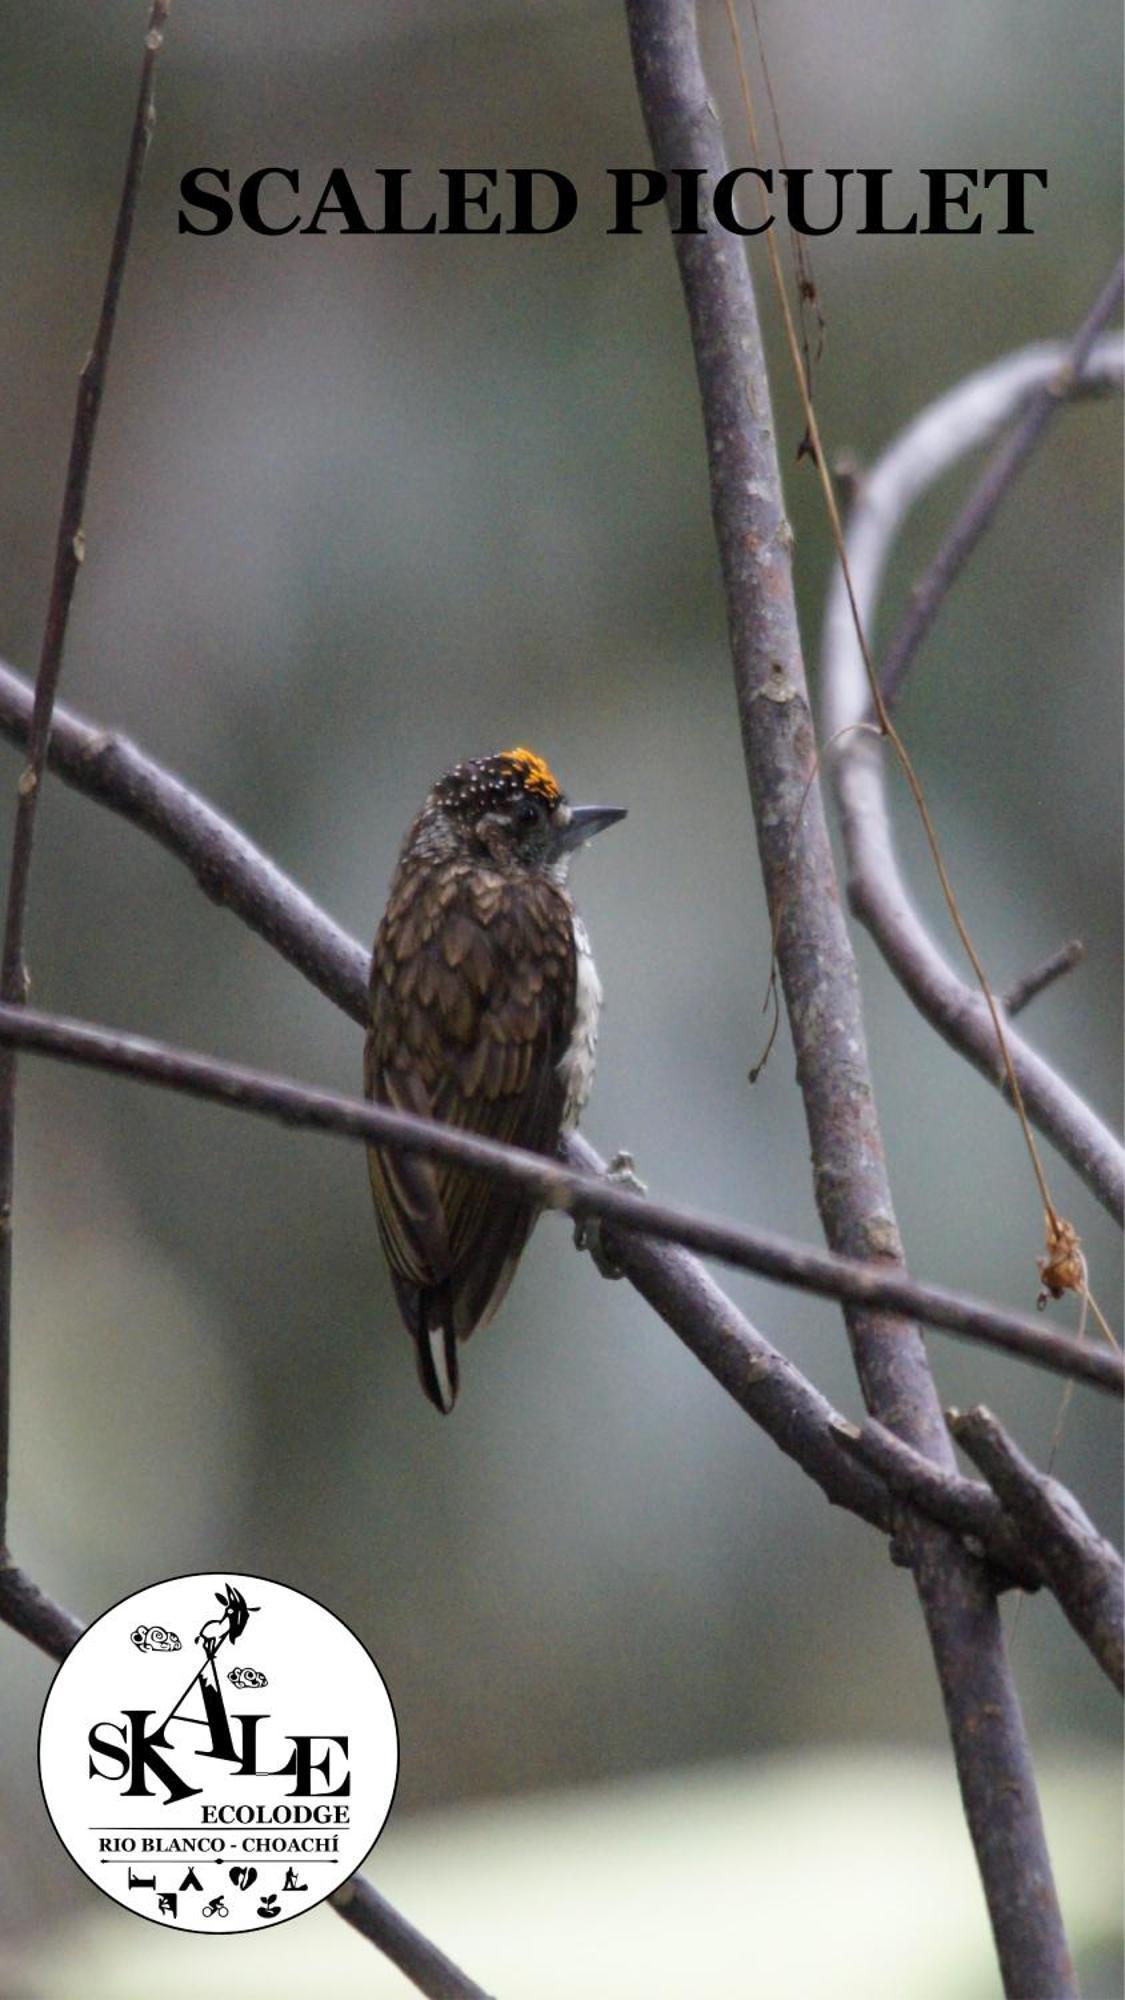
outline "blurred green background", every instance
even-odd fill
[[[753,1090],[745,1082],[762,1040],[768,928],[750,830],[683,307],[665,229],[606,236],[605,166],[647,162],[620,9],[616,6],[202,0],[174,7],[87,513],[88,556],[69,633],[63,698],[127,733],[222,806],[354,934],[368,939],[380,912],[402,832],[432,780],[457,758],[521,740],[546,753],[573,795],[627,803],[627,825],[580,863],[574,879],[607,992],[598,1081],[585,1129],[604,1152],[627,1145],[654,1192],[795,1234],[816,1237],[805,1129],[784,1036]],[[953,1866],[962,1838],[939,1701],[909,1581],[861,1525],[832,1510],[742,1417],[626,1286],[605,1286],[556,1219],[543,1223],[499,1320],[466,1354],[456,1415],[442,1423],[422,1399],[379,1257],[361,1154],[85,1074],[22,1067],[16,1210],[15,1549],[45,1588],[85,1617],[160,1575],[230,1565],[309,1590],[345,1618],[377,1654],[402,1730],[402,1785],[373,1873],[407,1869],[408,1913],[508,1992],[555,1993],[500,1951],[511,1877],[502,1855],[476,1875],[467,1915],[457,1883],[519,1794],[624,1795],[668,1835],[704,1840],[719,1808],[700,1787],[798,1773],[809,1841],[827,1813],[870,1828],[871,1872],[833,1916],[837,1968],[823,1991],[871,1992],[866,1924],[882,1905],[902,1816],[882,1785],[889,1750],[929,1773]],[[1121,30],[1116,7],[1044,0],[762,0],[761,13],[791,162],[1047,166],[1031,239],[862,239],[844,231],[811,246],[828,327],[817,403],[831,449],[871,458],[955,379],[1006,350],[1078,325],[1119,248]],[[1111,404],[1066,411],[1013,496],[916,663],[902,714],[964,907],[997,986],[1075,934],[1089,958],[1026,1025],[1037,1044],[1111,1117],[1117,1117],[1121,1028],[1119,414]],[[147,13],[140,0],[0,2],[0,653],[34,669],[49,579],[76,372],[93,332]],[[360,1086],[360,1035],[264,946],[200,897],[183,869],[112,817],[52,785],[41,811],[29,941],[39,1003],[340,1088]],[[919,1021],[861,937],[867,1023],[906,1246],[913,1269],[1023,1307],[1031,1304],[1038,1204],[1015,1125],[986,1087]],[[545,240],[304,238],[176,232],[180,176],[197,165],[288,164],[314,191],[341,162],[373,196],[375,168],[406,164],[431,189],[440,166],[549,164],[579,186],[579,220]],[[90,1990],[35,1955],[115,1921],[56,1844],[38,1799],[34,1742],[49,1666],[3,1635],[0,1911],[9,1945],[8,1991]],[[1090,1992],[1114,1992],[1118,1718],[1112,1695],[1051,1604],[1027,1602],[1015,1661],[1036,1747],[1065,1781],[1091,1773],[1086,1813],[1050,1808],[1056,1847],[1095,1823],[1107,1892],[1082,1924]],[[830,545],[765,282],[761,286],[809,659],[814,661]],[[728,1273],[724,1283],[841,1407],[859,1407],[838,1313]],[[1041,1460],[1059,1409],[1059,1388],[938,1337],[931,1343],[943,1399],[987,1399]],[[1115,1532],[1120,1506],[1119,1408],[1092,1393],[1073,1398],[1056,1464],[1100,1524]],[[1113,1310],[1121,1287],[1115,1236],[1066,1166],[1051,1160],[1052,1188],[1085,1239],[1097,1295]],[[557,1834],[566,1800],[520,1799],[563,1909],[583,1893],[581,1817],[572,1840]],[[650,1995],[670,1889],[642,1868],[627,1921],[640,1932],[629,1982],[603,1990]],[[891,574],[888,625],[972,469],[919,510]],[[305,1993],[315,1976],[294,1928],[245,1945],[240,1980],[269,1958],[270,1991]],[[956,1909],[959,1992],[994,1993],[984,1921],[970,1882]],[[733,157],[747,151],[719,7],[703,8],[711,70]],[[901,843],[920,901],[947,928],[921,842],[900,805]],[[791,1877],[811,1923],[828,1892],[817,1859],[794,1839]],[[181,1942],[146,1932],[153,1982],[171,1978]],[[810,1991],[747,1963],[739,1992]],[[427,1828],[438,1865],[408,1873]],[[699,1904],[700,1929],[726,1923],[730,1907]],[[669,1991],[731,1992],[730,1974]],[[927,1896],[924,1864],[894,1895]],[[138,1948],[137,1927],[117,1923],[122,1951]]]

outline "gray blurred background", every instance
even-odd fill
[[[435,775],[455,759],[521,741],[544,752],[573,796],[621,800],[631,817],[575,871],[608,997],[589,1134],[604,1152],[628,1145],[653,1192],[815,1239],[805,1128],[785,1034],[756,1088],[769,936],[747,807],[686,327],[661,214],[636,239],[607,238],[604,167],[647,162],[618,6],[177,0],[158,83],[159,112],[105,402],[63,698],[146,746],[229,813],[355,935],[371,938],[404,828]],[[382,1267],[358,1150],[29,1060],[20,1070],[13,1546],[48,1590],[85,1617],[160,1575],[230,1565],[306,1588],[348,1621],[380,1659],[403,1732],[402,1783],[382,1855],[421,1812],[752,1758],[941,1750],[943,1722],[912,1590],[873,1535],[835,1511],[757,1434],[626,1286],[605,1286],[555,1219],[541,1225],[499,1321],[467,1351],[457,1415],[443,1423],[422,1399]],[[1077,326],[1118,252],[1119,9],[1021,0],[761,2],[791,163],[1048,166],[1031,239],[873,239],[842,232],[811,247],[829,330],[817,397],[825,439],[870,460],[925,401],[1010,347]],[[1114,1120],[1120,1092],[1119,413],[1103,403],[1065,412],[960,585],[915,668],[901,714],[972,930],[998,987],[1074,934],[1089,960],[1026,1017],[1033,1040]],[[77,370],[92,333],[135,90],[143,0],[1,7],[0,653],[30,672],[39,646]],[[359,1033],[140,835],[53,784],[42,806],[29,939],[37,1002],[346,1090],[360,1087]],[[995,1096],[924,1027],[861,939],[870,1038],[901,1222],[916,1272],[1028,1307],[1040,1217],[1018,1130]],[[554,165],[579,185],[579,220],[545,241],[177,235],[177,181],[190,166],[297,165],[312,195],[339,162],[374,207],[376,166],[409,165],[428,192],[441,165]],[[33,1746],[49,1665],[4,1639],[2,1905],[11,1939],[52,1938],[101,1907],[53,1839],[37,1795]],[[1051,1605],[1028,1602],[1014,1645],[1033,1738],[1047,1760],[1116,1773],[1119,1722],[1110,1692]],[[808,657],[814,660],[830,545],[758,253]],[[942,1397],[989,1400],[1035,1456],[1046,1456],[1060,1402],[1055,1381],[933,1337]],[[859,1408],[838,1313],[728,1272],[730,1292],[840,1406]],[[1119,1408],[1083,1390],[1071,1402],[1056,1468],[1113,1532],[1120,1502]],[[1056,1201],[1083,1233],[1096,1291],[1115,1319],[1121,1277],[1114,1233],[1064,1164],[1049,1161]],[[921,507],[893,566],[883,634],[969,475]],[[747,159],[721,10],[706,6],[707,44],[733,156]],[[900,840],[920,899],[947,932],[919,837],[899,799]],[[1112,1924],[1088,1948],[1093,1990],[1114,1991]]]

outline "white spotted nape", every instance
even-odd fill
[[[576,959],[575,1011],[570,1043],[558,1066],[565,1092],[562,1119],[562,1133],[574,1131],[590,1093],[595,1070],[599,1014],[603,996],[586,929],[580,917],[575,913],[573,919]]]

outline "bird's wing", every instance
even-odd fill
[[[396,882],[376,943],[372,973],[372,1013],[365,1054],[365,1089],[374,1100],[429,1116],[502,1141],[553,1155],[558,1143],[563,1093],[557,1071],[573,1018],[575,979],[573,921],[568,900],[549,882],[533,883],[455,866],[439,876],[424,870]],[[496,1305],[533,1222],[537,1206],[521,1191],[443,1162],[370,1148],[371,1184],[387,1253],[410,1324],[402,1289],[448,1287],[457,1335],[464,1339]]]

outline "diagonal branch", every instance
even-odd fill
[[[1125,1359],[1120,1351],[1091,1347],[1068,1335],[1049,1332],[1033,1321],[938,1287],[917,1282],[896,1266],[840,1257],[763,1231],[726,1223],[678,1206],[655,1202],[540,1155],[423,1118],[135,1036],[32,1010],[0,1006],[0,1043],[117,1073],[235,1109],[271,1117],[286,1125],[329,1132],[360,1141],[394,1141],[401,1149],[443,1159],[529,1189],[546,1208],[561,1210],[577,1220],[607,1216],[623,1228],[675,1242],[796,1288],[862,1305],[908,1311],[939,1328],[1121,1395],[1125,1392]]]
[[[54,1660],[62,1660],[81,1636],[84,1628],[74,1616],[48,1598],[22,1569],[11,1560],[6,1551],[0,1551],[0,1620]]]
[[[953,1434],[986,1475],[993,1489],[991,1497],[981,1483],[943,1474],[884,1427],[870,1420],[860,1427],[835,1419],[831,1430],[843,1448],[881,1477],[890,1492],[968,1537],[1013,1584],[1048,1587],[1099,1666],[1120,1692],[1122,1688],[1122,1559],[1095,1528],[1071,1493],[1022,1458],[987,1411],[977,1410],[965,1415],[946,1413]],[[994,1499],[998,1511],[993,1515],[986,1502]]]
[[[867,713],[868,686],[843,580],[837,568],[828,595],[823,642],[824,723],[826,739],[836,744],[832,765],[846,856],[850,904],[917,1008],[936,1030],[998,1088],[1004,1088],[995,1032],[984,997],[951,967],[915,909],[898,867],[886,794],[882,745],[856,726]],[[962,382],[920,414],[865,476],[849,523],[846,546],[859,615],[869,630],[874,621],[879,591],[891,547],[912,505],[942,473],[999,429],[1034,390],[1057,381],[1067,350],[1039,345],[1004,359]],[[1056,1071],[1009,1026],[1006,1039],[1029,1118],[1059,1150],[1113,1216],[1125,1219],[1125,1154],[1112,1132]],[[1122,341],[1116,335],[1097,342],[1081,377],[1086,383],[1120,385],[1123,371]]]
[[[209,899],[236,915],[333,1002],[360,1024],[367,1024],[370,953],[346,933],[231,822],[172,773],[125,739],[58,705],[48,749],[48,768],[79,792],[105,806],[151,836],[188,869]],[[0,661],[0,733],[17,745],[26,742],[32,707],[32,688],[11,668]]]
[[[328,1898],[335,1911],[362,1936],[375,1945],[430,2000],[488,2000],[487,1994],[385,1900],[366,1878],[355,1874]]]
[[[36,816],[73,592],[85,550],[83,519],[91,458],[142,171],[155,120],[154,79],[170,0],[153,0],[124,178],[94,342],[80,374],[46,622],[37,675],[26,765],[19,779],[0,967],[0,999],[20,1005],[29,990],[24,941]],[[14,1048],[0,1050],[0,1544],[4,1538],[9,1477],[11,1291],[12,1279],[11,1223],[14,1180],[16,1061]]]
[[[712,511],[725,585],[736,691],[757,839],[811,1143],[818,1206],[831,1248],[854,1256],[902,1261],[867,1056],[855,963],[843,916],[815,767],[815,742],[796,621],[790,551],[760,328],[749,270],[742,249],[705,223],[701,234],[673,236],[691,332],[708,448]],[[1051,1873],[1026,1732],[1005,1655],[997,1608],[988,1577],[943,1530],[912,1525],[905,1538],[930,1635],[970,1826],[1007,1994],[1073,1995],[1074,1976]],[[729,169],[720,127],[703,72],[692,0],[625,0],[635,73],[656,167],[667,174],[693,170],[708,189]],[[852,1307],[846,1315],[865,1397],[872,1413],[948,1471],[953,1456],[917,1327]]]
[[[1125,1582],[1121,1557],[1095,1528],[1071,1494],[1029,1462],[986,1407],[963,1412],[949,1411],[948,1422],[955,1439],[986,1477],[1010,1517],[1037,1552],[1040,1569],[1067,1616],[1119,1690],[1125,1690],[1125,1647],[1123,1641]]]
[[[998,999],[1010,1021],[1047,989],[1081,963],[1085,957],[1085,947],[1081,940],[1072,939],[1020,976]]]
[[[1120,259],[1053,374],[1041,381],[1028,397],[1025,409],[1011,431],[1000,443],[920,581],[912,588],[908,607],[884,654],[879,683],[887,705],[896,701],[915,654],[939,612],[942,602],[1065,399],[1089,387],[1102,386],[1095,371],[1087,372],[1098,338],[1120,310],[1125,282],[1125,261]]]

